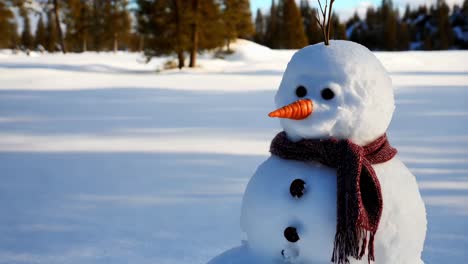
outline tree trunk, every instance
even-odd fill
[[[178,58],[178,65],[179,69],[181,69],[185,66],[184,63],[184,57],[182,43],[182,24],[181,26],[182,21],[180,12],[181,12],[180,8],[181,8],[179,1],[180,0],[173,0],[174,6],[175,17],[176,27],[176,47],[175,47]]]
[[[88,51],[87,50],[87,39],[86,34],[83,39],[82,46],[83,53],[84,52]]]
[[[180,51],[177,53],[178,57],[178,68],[181,69],[185,66],[184,60],[185,60],[183,51]]]
[[[58,32],[60,43],[62,51],[65,55],[66,52],[66,49],[63,36],[62,30],[60,25],[59,12],[58,0],[54,0],[54,5],[55,19],[56,25]]]
[[[115,54],[118,50],[118,36],[116,32],[114,35],[114,46],[113,44],[114,48],[113,48],[114,50],[114,52]]]
[[[230,52],[231,52],[230,45],[230,40],[228,37],[227,42],[227,51]]]
[[[190,60],[189,67],[194,68],[196,65],[196,60],[198,48],[198,22],[199,4],[199,0],[193,0],[193,7],[194,19],[192,23],[192,47],[190,55]]]
[[[139,52],[142,52],[144,49],[144,35],[140,35],[139,42]]]

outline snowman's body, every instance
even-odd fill
[[[293,263],[329,263],[331,259],[336,228],[336,170],[329,168],[317,163],[308,163],[286,160],[272,156],[260,166],[248,185],[243,200],[241,223],[242,228],[248,235],[248,246],[259,255],[268,258],[267,262],[276,263],[288,259]],[[396,156],[388,162],[374,166],[381,185],[384,204],[382,217],[375,241],[375,256],[377,264],[420,264],[426,230],[425,208],[418,190],[415,178]],[[290,194],[290,185],[296,179],[302,179],[306,184],[305,194],[298,199]],[[283,230],[290,226],[296,227],[300,238],[295,244],[287,241],[283,234]],[[367,256],[360,261],[355,260],[350,263],[367,263]]]
[[[241,226],[248,239],[243,246],[229,251],[212,260],[209,264],[262,264],[285,263],[312,264],[330,263],[332,255],[337,224],[337,170],[314,162],[304,162],[282,159],[273,155],[259,167],[247,186],[242,205]],[[314,104],[293,113],[303,115],[296,119],[282,115],[281,124],[290,141],[298,141],[304,139],[326,139],[330,138],[347,139],[361,146],[367,145],[384,134],[391,120],[394,109],[393,88],[389,76],[379,61],[367,48],[355,43],[344,41],[332,41],[329,47],[319,44],[307,47],[297,52],[289,63],[275,99],[278,107],[294,105],[302,99],[310,100]],[[384,163],[372,165],[380,183],[383,200],[383,208],[380,224],[375,237],[375,264],[420,264],[427,226],[425,209],[415,178],[397,156]],[[305,183],[305,193],[299,197],[291,195],[290,188],[292,182],[297,179],[302,179]],[[299,239],[295,241],[288,239],[284,229],[289,227],[294,227]],[[351,264],[369,263],[365,255],[361,261],[350,259]]]

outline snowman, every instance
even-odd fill
[[[241,246],[230,250],[211,260],[208,264],[252,264],[295,263],[302,264],[341,263],[420,264],[427,226],[425,207],[419,192],[416,179],[398,157],[397,152],[387,140],[386,131],[390,123],[395,106],[391,79],[378,59],[365,47],[353,42],[336,40],[305,47],[294,54],[288,65],[275,98],[278,109],[270,113],[270,117],[279,118],[283,131],[274,138],[270,150],[273,155],[260,165],[248,184],[242,201],[241,226],[247,237]]]

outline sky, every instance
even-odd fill
[[[334,10],[339,14],[340,18],[345,20],[353,15],[356,9],[361,16],[365,14],[365,10],[370,6],[379,6],[382,0],[335,0],[334,6]],[[412,6],[417,6],[424,3],[428,4],[432,4],[436,2],[436,0],[393,0],[393,2],[398,8],[403,9],[408,2]],[[265,11],[269,9],[272,0],[250,0],[251,4],[252,13],[255,14],[258,8]],[[445,0],[449,5],[456,4],[461,4],[464,0]],[[314,7],[318,6],[317,1],[315,0],[309,0],[310,4]],[[326,0],[322,0],[323,4]]]

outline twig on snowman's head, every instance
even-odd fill
[[[333,2],[334,4],[335,0],[330,0],[330,4],[328,7],[328,0],[325,0],[325,4],[324,9],[320,0],[317,0],[320,8],[320,12],[323,18],[320,21],[320,17],[318,13],[316,17],[317,22],[320,27],[322,31],[323,36],[325,45],[329,45],[331,26],[331,21]],[[327,16],[328,14],[328,18],[327,20]]]
[[[321,13],[323,14],[324,12],[324,8],[323,10],[322,5],[320,1],[321,0],[318,0],[319,5]],[[326,4],[325,6],[325,11],[326,9]],[[327,5],[327,0],[326,3]]]
[[[320,27],[322,31],[322,35],[324,31],[324,29],[322,23],[321,23],[319,18],[318,15],[315,17],[317,23]]]
[[[332,24],[331,26],[332,10],[333,4],[335,0],[331,0],[330,3],[328,15],[328,19],[327,28],[328,26],[327,33],[327,39],[330,40],[330,34],[331,28]]]
[[[318,3],[320,8],[320,12],[323,17],[321,22],[320,17],[321,16],[317,13],[315,17],[316,20],[318,25],[319,25],[322,31],[322,34],[324,38],[326,46],[327,45],[329,44],[326,41],[326,26],[325,26],[327,7],[327,3],[326,1],[325,8],[324,10],[320,1],[321,0],[318,0]]]

